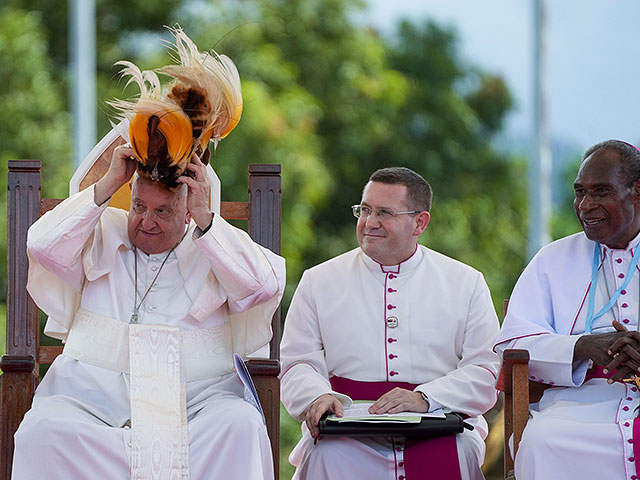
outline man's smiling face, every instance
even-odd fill
[[[174,247],[181,239],[190,220],[187,208],[186,186],[170,192],[157,182],[153,182],[143,177],[137,177],[132,190],[131,204],[128,219],[128,236],[133,245],[148,254],[154,254],[166,251]]]
[[[629,186],[629,179],[623,178],[620,155],[614,150],[600,149],[583,161],[574,184],[574,209],[585,233],[589,239],[613,248],[623,249],[627,247],[629,241],[635,237],[640,229],[640,210],[639,206],[640,182],[636,182],[634,186]]]

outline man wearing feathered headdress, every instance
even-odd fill
[[[30,262],[28,289],[37,305],[50,316],[44,332],[65,341],[65,346],[36,391],[33,404],[16,433],[13,472],[14,479],[58,478],[179,479],[223,478],[240,480],[274,478],[270,446],[261,413],[243,399],[243,385],[234,369],[233,352],[245,356],[269,343],[271,319],[284,289],[284,259],[253,242],[246,233],[231,226],[210,209],[210,186],[206,175],[207,144],[224,138],[238,123],[242,103],[238,73],[229,58],[199,51],[181,29],[173,30],[180,63],[159,69],[174,79],[166,91],[154,72],[142,72],[126,61],[124,72],[141,87],[139,100],[113,102],[129,125],[130,144],[116,147],[107,173],[92,186],[72,195],[30,227],[27,246]],[[129,212],[108,206],[109,200],[135,173]]]

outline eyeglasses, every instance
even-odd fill
[[[167,208],[161,207],[156,209],[152,213],[152,218],[157,217],[162,220],[165,220],[171,217],[172,211]],[[147,207],[142,203],[138,201],[134,200],[133,205],[132,203],[131,209],[138,215],[145,215],[147,211]]]
[[[398,215],[409,214],[414,214],[421,213],[421,211],[411,211],[395,212],[391,210],[382,208],[373,210],[373,209],[367,206],[361,205],[354,205],[350,208],[352,208],[353,215],[357,218],[363,217],[365,218],[371,215],[373,212],[378,220],[382,221],[386,220],[390,220]]]

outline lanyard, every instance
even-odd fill
[[[594,321],[609,311],[616,302],[620,295],[622,290],[626,288],[630,282],[635,269],[638,264],[639,259],[640,245],[636,247],[625,281],[613,294],[606,305],[595,315],[593,313],[597,283],[598,269],[600,262],[600,244],[596,242],[594,250],[591,283],[589,291],[589,297],[587,315],[585,323],[585,332],[591,333],[592,328]]]

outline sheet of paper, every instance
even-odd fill
[[[234,352],[234,363],[238,374],[244,386],[244,399],[258,409],[262,416],[266,425],[266,421],[263,410],[261,406],[258,394],[252,379],[246,365],[240,355]]]
[[[438,418],[445,418],[444,412],[440,409],[430,413],[408,412],[400,412],[396,414],[384,414],[374,415],[369,413],[368,409],[374,402],[355,401],[351,407],[345,408],[343,417],[337,417],[332,414],[327,419],[328,421],[345,422],[359,422],[363,421],[372,422],[378,422],[419,423],[423,417]]]

